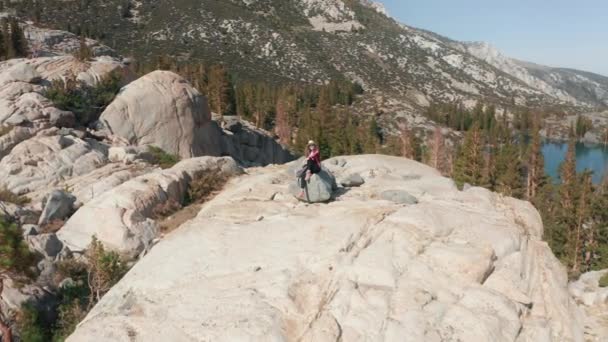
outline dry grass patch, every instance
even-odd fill
[[[65,220],[55,219],[45,224],[40,227],[43,234],[51,233],[55,233],[61,229],[65,224]]]
[[[170,200],[157,206],[153,211],[154,218],[158,220],[161,230],[165,234],[172,231],[195,217],[201,209],[203,204],[212,198],[219,192],[220,192],[230,178],[222,174],[221,170],[217,169],[201,171],[196,173],[190,183],[189,189],[183,205],[173,200]]]
[[[1,187],[0,188],[0,202],[5,202],[15,204],[21,206],[22,206],[31,202],[32,201],[28,197],[17,195],[5,188]]]
[[[1,137],[9,133],[13,128],[12,126],[0,126],[0,137]]]

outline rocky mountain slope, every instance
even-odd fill
[[[554,68],[513,59],[503,55],[500,51],[486,43],[474,42],[476,43],[459,43],[461,49],[475,56],[500,70],[521,80],[530,86],[541,91],[550,96],[564,102],[579,106],[589,105],[599,107],[608,107],[608,77],[578,70],[562,68]]]
[[[560,104],[585,108],[607,105],[608,84],[604,76],[564,69],[551,69],[512,60],[483,45],[459,43],[426,31],[403,25],[388,17],[382,7],[368,1],[320,0],[231,0],[227,1],[207,0],[201,1],[183,0],[166,2],[161,6],[155,1],[92,0],[87,2],[50,0],[42,3],[41,20],[46,25],[83,30],[96,35],[123,54],[146,58],[161,54],[228,64],[238,78],[282,82],[322,82],[332,78],[346,78],[362,83],[370,93],[381,92],[386,98],[398,100],[400,105],[394,112],[416,113],[433,101],[461,101],[469,105],[480,99],[506,105],[514,104],[533,106]]]
[[[415,341],[583,341],[586,329],[599,333],[568,293],[566,271],[541,239],[543,228],[539,215],[529,203],[497,195],[480,188],[459,191],[451,180],[441,177],[436,170],[406,159],[382,156],[358,156],[332,159],[323,164],[341,181],[356,174],[364,178],[363,186],[339,188],[330,204],[304,204],[293,198],[287,189],[292,180],[292,166],[278,166],[248,170],[246,175],[233,180],[223,192],[205,205],[197,216],[158,244],[88,315],[68,341],[197,341],[202,340],[225,341],[243,340],[302,341],[366,340]]]
[[[540,216],[530,204],[473,187],[460,192],[451,180],[440,176],[438,171],[406,159],[374,155],[337,158],[325,162],[323,174],[313,176],[302,199],[293,177],[300,163],[243,169],[244,167],[286,163],[294,157],[269,134],[235,118],[212,119],[205,97],[178,75],[158,70],[136,80],[122,60],[102,55],[84,63],[67,54],[72,44],[48,43],[41,57],[0,62],[0,90],[2,105],[0,116],[0,213],[17,223],[30,250],[36,254],[35,279],[24,285],[4,274],[0,302],[0,323],[10,325],[19,336],[13,315],[29,303],[43,316],[56,314],[58,293],[75,282],[58,271],[61,262],[80,260],[94,237],[107,248],[133,258],[134,268],[95,306],[68,341],[304,340],[309,341],[342,340],[515,341],[601,341],[607,339],[603,309],[606,299],[595,274],[582,276],[580,283],[568,285],[566,271],[541,239],[543,230]],[[55,80],[73,77],[94,87],[111,72],[119,72],[124,87],[90,127],[79,125],[74,113],[59,109],[45,96]],[[165,237],[161,225],[162,213],[172,207],[193,210],[193,215]],[[191,207],[193,190],[232,177],[225,189],[200,207]],[[184,160],[162,169],[149,146],[154,145]]]

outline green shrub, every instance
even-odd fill
[[[58,317],[53,334],[53,341],[63,341],[73,332],[80,321],[85,317],[88,312],[124,275],[128,271],[126,263],[118,253],[106,250],[101,242],[95,236],[85,254],[86,263],[72,259],[63,261],[58,264],[58,272],[61,279],[71,278],[74,282],[60,289],[59,295],[60,303],[58,310]]]
[[[64,80],[60,79],[53,81],[50,87],[46,90],[45,97],[52,101],[55,106],[60,109],[73,112],[78,122],[82,125],[86,125],[96,120],[103,111],[113,100],[121,88],[122,82],[122,77],[119,72],[112,72],[102,79],[100,83],[95,86],[90,86],[81,81],[77,80],[75,76],[69,77]]]
[[[5,218],[0,215],[0,274],[7,273],[12,273],[19,275],[32,276],[32,268],[36,261],[35,254],[31,252],[24,240],[21,229],[17,224],[10,222]]]
[[[21,341],[26,342],[44,342],[49,340],[48,331],[43,327],[44,323],[40,319],[38,312],[31,304],[26,304],[22,306],[17,318],[17,323],[20,334]]]
[[[172,167],[180,161],[179,156],[168,153],[162,149],[158,147],[154,146],[149,146],[148,149],[149,152],[152,156],[153,164],[159,165],[162,169],[167,169]]]
[[[606,273],[600,278],[599,282],[599,286],[602,287],[608,287],[608,273]]]
[[[21,206],[22,206],[31,202],[32,201],[28,197],[17,195],[10,191],[4,188],[0,188],[0,202],[5,202],[15,204]]]

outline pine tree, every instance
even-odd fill
[[[564,163],[560,167],[560,178],[561,182],[560,191],[560,200],[562,208],[571,213],[575,207],[575,202],[577,185],[576,176],[576,138],[571,134],[568,144],[568,149]]]
[[[276,108],[275,132],[279,138],[280,142],[284,144],[288,144],[291,142],[291,138],[290,111],[293,110],[293,105],[290,101],[290,97],[288,96],[286,92],[282,92],[279,97],[277,101]]]
[[[93,53],[89,46],[87,44],[86,39],[84,36],[80,36],[79,43],[79,48],[76,54],[76,58],[81,61],[84,62],[89,61],[93,57]]]
[[[576,218],[575,227],[573,230],[572,254],[571,269],[572,274],[578,274],[580,271],[583,258],[579,255],[581,255],[582,244],[586,245],[592,238],[593,240],[592,234],[588,234],[593,230],[591,226],[584,229],[583,225],[586,224],[591,216],[593,191],[592,178],[592,174],[588,171],[581,174],[579,193],[576,210]]]
[[[608,210],[605,209],[608,208],[608,171],[604,176],[602,181],[599,185],[592,201],[591,215],[592,229],[587,230],[586,242],[583,246],[584,250],[585,262],[586,267],[583,271],[595,270],[608,268]]]
[[[9,20],[9,25],[11,40],[12,45],[15,56],[13,57],[27,57],[29,54],[29,49],[28,45],[27,40],[24,33],[19,24],[16,18],[11,17]]]
[[[519,152],[517,147],[512,144],[505,144],[500,149],[496,157],[495,172],[495,190],[505,195],[520,198],[523,196],[524,190],[524,186],[522,176],[522,170],[523,166],[519,157]]]
[[[574,259],[573,253],[577,250],[576,245],[578,218],[577,212],[579,189],[580,184],[577,178],[576,167],[576,139],[574,135],[571,135],[565,160],[560,167],[560,176],[561,184],[559,185],[557,210],[555,212],[556,220],[552,238],[553,238],[552,245],[557,256],[569,266],[571,266]]]
[[[125,0],[122,5],[121,8],[121,14],[122,18],[131,18],[132,16],[132,11],[131,13],[132,5],[130,0]]]
[[[211,110],[217,114],[222,115],[231,115],[235,114],[236,108],[234,96],[234,90],[232,86],[226,69],[221,65],[216,65],[211,67],[209,74],[208,93]],[[257,118],[256,124],[259,128],[264,124],[262,116],[267,107],[265,108],[258,108],[260,113]],[[260,94],[260,99],[262,99],[265,94]]]
[[[453,177],[459,185],[466,183],[473,185],[480,185],[483,181],[483,173],[485,162],[483,154],[483,147],[484,147],[482,135],[478,123],[475,123],[465,136],[464,142],[459,151],[455,164]]]
[[[26,243],[24,242],[21,230],[16,223],[13,223],[4,217],[0,216],[0,274],[9,274],[24,275],[29,273],[29,269],[33,264],[35,257],[30,251]]]
[[[415,159],[415,154],[414,147],[412,143],[412,136],[414,133],[410,130],[406,121],[399,124],[399,133],[400,131],[399,138],[401,147],[400,152],[401,156],[405,158],[411,159]]]
[[[440,127],[436,127],[434,131],[433,138],[430,145],[429,152],[428,162],[430,166],[438,170],[443,173],[447,172],[446,171],[445,166],[446,153],[445,148],[445,140],[443,136],[442,131]]]
[[[15,51],[11,33],[10,29],[9,20],[7,19],[2,19],[1,21],[2,27],[2,31],[4,47],[5,55],[4,53],[4,58],[7,59],[17,58],[17,54]]]
[[[537,118],[534,122],[531,132],[531,142],[529,146],[528,153],[526,198],[530,200],[535,197],[539,188],[543,186],[546,179],[544,168],[544,158],[542,152],[542,144],[540,134],[540,130],[539,119]]]
[[[369,123],[365,147],[364,150],[365,153],[376,153],[380,144],[382,143],[382,133],[378,124],[374,116]]]
[[[1,26],[0,27],[0,60],[6,59],[7,57],[7,53],[6,40],[5,42],[6,36],[5,32],[3,32]]]

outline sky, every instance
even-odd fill
[[[466,41],[487,41],[510,57],[555,67],[569,67],[593,72],[608,76],[608,0],[416,0],[380,0],[385,6],[392,17],[407,25],[429,30],[455,40]]]

